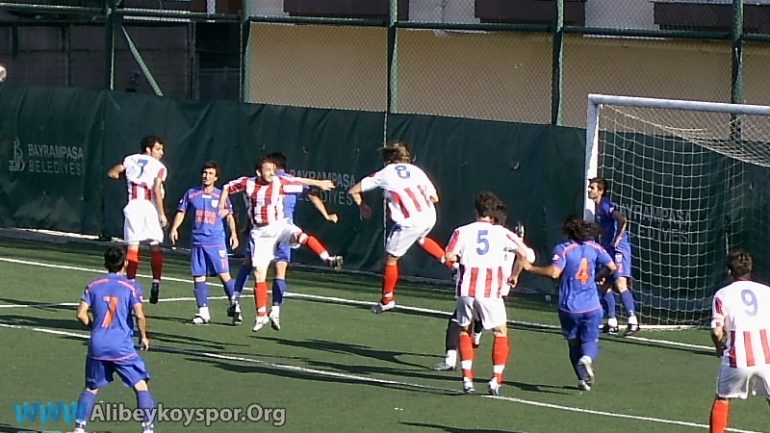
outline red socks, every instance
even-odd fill
[[[430,255],[434,257],[437,261],[443,262],[445,254],[443,247],[441,247],[439,243],[434,240],[430,238],[426,237],[420,242],[420,246]]]
[[[160,280],[162,275],[163,263],[164,259],[162,250],[157,250],[153,249],[151,252],[151,267],[153,280]]]
[[[397,282],[399,277],[398,268],[397,263],[392,265],[386,264],[384,269],[383,278],[382,296],[381,303],[384,305],[393,300]]]
[[[712,406],[710,417],[710,433],[724,433],[727,428],[729,420],[729,413],[730,409],[729,405],[729,401],[716,399]]]
[[[267,282],[257,282],[255,286],[255,306],[257,313],[258,317],[267,316],[267,302],[268,298],[267,291]]]
[[[131,280],[135,280],[139,265],[139,254],[138,250],[129,249],[127,252],[127,258],[126,277]]]

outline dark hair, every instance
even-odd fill
[[[219,178],[221,173],[219,164],[215,161],[211,160],[213,161],[208,161],[204,163],[201,169],[201,173],[207,169],[214,169],[216,174],[217,178]]]
[[[263,164],[267,162],[271,162],[271,163],[275,164],[275,161],[274,161],[267,156],[264,156],[256,160],[255,167],[255,171],[260,171]]]
[[[601,177],[596,177],[589,179],[589,185],[593,183],[597,184],[602,193],[602,196],[606,196],[607,192],[608,194],[609,186],[608,182],[605,178]]]
[[[565,221],[562,228],[563,232],[568,239],[581,243],[595,239],[596,233],[596,227],[594,224],[584,220],[576,215],[570,215]]]
[[[104,254],[104,266],[108,272],[112,273],[116,273],[122,270],[125,266],[126,252],[125,248],[118,246],[111,246],[107,248]]]
[[[490,215],[496,225],[505,225],[507,221],[507,209],[505,204],[501,200],[496,208],[492,210]]]
[[[489,191],[481,191],[476,197],[474,201],[474,207],[478,216],[481,217],[490,217],[499,223],[500,219],[505,219],[505,204],[493,193]]]
[[[287,166],[287,158],[285,154],[281,152],[274,152],[267,155],[266,158],[270,160],[275,163],[277,168],[285,170]]]
[[[386,145],[386,146],[381,149],[383,157],[383,161],[386,163],[409,163],[413,161],[412,152],[409,144],[403,141],[396,141]]]
[[[736,249],[729,253],[727,261],[727,266],[733,278],[749,278],[752,271],[753,263],[751,255],[746,251],[742,249]]]
[[[146,152],[147,148],[152,148],[156,142],[161,144],[165,149],[166,145],[164,140],[158,136],[153,135],[149,135],[142,138],[140,142],[140,150],[142,153]]]

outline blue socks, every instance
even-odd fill
[[[207,301],[209,292],[209,288],[207,283],[204,281],[202,282],[194,282],[194,293],[196,300],[197,305],[199,308],[207,306]]]
[[[241,265],[238,272],[234,285],[233,292],[233,299],[239,299],[250,273],[252,272],[251,266]]]
[[[137,408],[141,410],[143,414],[143,426],[149,426],[154,424],[155,419],[154,414],[152,410],[155,406],[154,400],[149,390],[145,391],[137,391],[136,395],[137,401]]]
[[[634,300],[633,295],[629,289],[621,293],[621,299],[624,306],[629,316],[635,315],[635,311]]]
[[[76,415],[76,426],[84,426],[90,419],[93,408],[94,407],[96,394],[88,391],[84,390],[81,394],[78,400]]]
[[[612,290],[608,290],[602,298],[602,304],[605,308],[606,316],[609,318],[616,318],[616,304],[615,295]]]
[[[233,300],[234,288],[234,280],[231,279],[224,283],[223,282],[223,286],[225,293],[229,300]]]
[[[282,306],[284,296],[287,290],[286,280],[282,279],[274,278],[272,286],[272,306]]]

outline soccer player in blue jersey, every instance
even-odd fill
[[[602,302],[607,314],[608,319],[603,328],[603,333],[618,333],[618,323],[616,315],[616,303],[613,288],[620,294],[622,302],[628,314],[628,323],[624,335],[628,336],[636,334],[640,328],[635,312],[633,293],[629,290],[629,282],[632,278],[631,267],[631,247],[627,230],[629,221],[621,211],[618,205],[607,197],[608,189],[608,181],[601,177],[596,177],[589,180],[589,185],[587,190],[588,198],[595,202],[595,221],[598,225],[600,230],[600,242],[602,246],[614,259],[617,270],[611,276],[610,280],[602,286],[603,295]]]
[[[132,387],[136,393],[137,405],[143,414],[142,433],[154,433],[154,422],[153,415],[155,403],[147,383],[150,377],[143,360],[135,350],[132,338],[131,312],[135,316],[140,338],[142,350],[148,350],[150,345],[142,302],[142,290],[138,283],[127,279],[125,275],[125,269],[128,264],[126,250],[117,246],[110,246],[104,254],[104,265],[109,273],[90,282],[82,295],[77,311],[77,319],[91,331],[85,369],[85,387],[78,400],[74,433],[85,433],[86,425],[91,416],[98,390],[113,382],[116,372],[126,386]]]
[[[272,305],[268,316],[273,329],[280,330],[280,311],[287,289],[286,276],[288,265],[291,261],[291,248],[289,244],[282,242],[276,247],[274,261],[275,275],[271,286],[272,298]],[[306,197],[326,220],[333,223],[337,223],[339,217],[334,213],[329,213],[324,201],[306,184],[302,192],[284,194],[283,202],[283,215],[290,223],[294,224],[294,215],[297,203],[300,197]],[[265,157],[276,165],[276,175],[285,179],[294,177],[286,172],[287,166],[287,156],[281,152],[272,152]],[[247,254],[236,276],[235,289],[236,296],[239,296],[252,269],[252,265]],[[341,266],[342,262],[338,261],[336,266]]]
[[[602,320],[602,307],[599,300],[596,279],[605,277],[617,269],[608,253],[598,244],[594,242],[595,230],[593,224],[576,217],[569,217],[563,226],[563,231],[568,241],[559,244],[554,248],[551,265],[543,267],[534,266],[527,258],[523,251],[516,250],[517,260],[523,260],[524,271],[556,279],[560,277],[558,313],[563,334],[568,341],[570,362],[577,376],[579,389],[590,391],[595,377],[592,365],[598,354],[599,327]],[[597,276],[596,269],[598,264],[603,267]]]
[[[237,309],[239,314],[240,307],[233,298],[233,281],[230,276],[226,242],[226,236],[222,218],[218,214],[219,201],[222,193],[215,185],[220,175],[220,166],[214,161],[207,161],[201,169],[201,186],[190,188],[179,201],[177,211],[169,233],[172,244],[178,241],[178,230],[188,212],[194,215],[192,229],[191,267],[194,283],[194,293],[199,312],[192,318],[192,323],[198,325],[211,323],[211,316],[208,306],[209,288],[205,278],[210,275],[217,275],[221,281],[230,304],[228,315],[234,315]],[[228,214],[225,218],[230,230],[229,246],[234,249],[239,245],[233,214]],[[228,202],[228,209],[233,208]]]

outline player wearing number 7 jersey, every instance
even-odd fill
[[[746,399],[751,386],[770,403],[770,287],[750,281],[753,264],[752,258],[749,253],[743,250],[735,250],[729,254],[727,264],[733,283],[717,291],[714,297],[711,327],[711,334],[716,350],[716,355],[722,359],[721,367],[718,376],[716,394],[710,416],[710,433],[722,433],[726,431],[729,418],[730,400],[735,398]]]
[[[128,280],[123,273],[128,260],[125,251],[122,247],[110,246],[104,254],[104,265],[109,273],[92,281],[86,288],[81,298],[77,311],[77,319],[91,331],[85,368],[85,387],[78,400],[74,433],[85,433],[86,423],[90,419],[98,391],[113,381],[116,372],[126,386],[132,387],[136,394],[139,409],[143,415],[142,429],[143,433],[150,433],[154,431],[152,414],[155,403],[146,383],[150,378],[143,360],[135,350],[132,339],[132,313],[136,317],[143,351],[149,349],[149,341],[146,331],[146,320],[142,305],[142,290],[138,283]]]
[[[592,365],[598,354],[599,326],[602,320],[603,314],[597,291],[596,280],[607,276],[617,268],[612,259],[602,247],[593,241],[595,230],[593,224],[573,216],[567,219],[563,226],[563,231],[568,240],[554,247],[551,265],[544,267],[532,266],[522,251],[517,251],[517,259],[525,261],[523,269],[535,274],[552,278],[560,278],[558,313],[563,335],[568,342],[570,362],[577,376],[579,389],[590,391],[594,381],[594,374]],[[598,264],[602,266],[599,276],[594,274]]]
[[[394,223],[387,238],[386,245],[386,259],[383,276],[382,296],[380,302],[372,307],[372,311],[378,314],[395,308],[394,295],[399,276],[397,262],[416,241],[429,255],[444,263],[444,250],[439,243],[427,236],[436,224],[436,212],[435,205],[439,200],[436,188],[423,170],[411,163],[413,159],[410,147],[406,142],[398,141],[387,145],[382,149],[384,168],[358,182],[348,192],[359,207],[362,217],[368,219],[373,215],[371,209],[363,200],[362,193],[379,188],[383,190],[388,206],[390,217]]]

